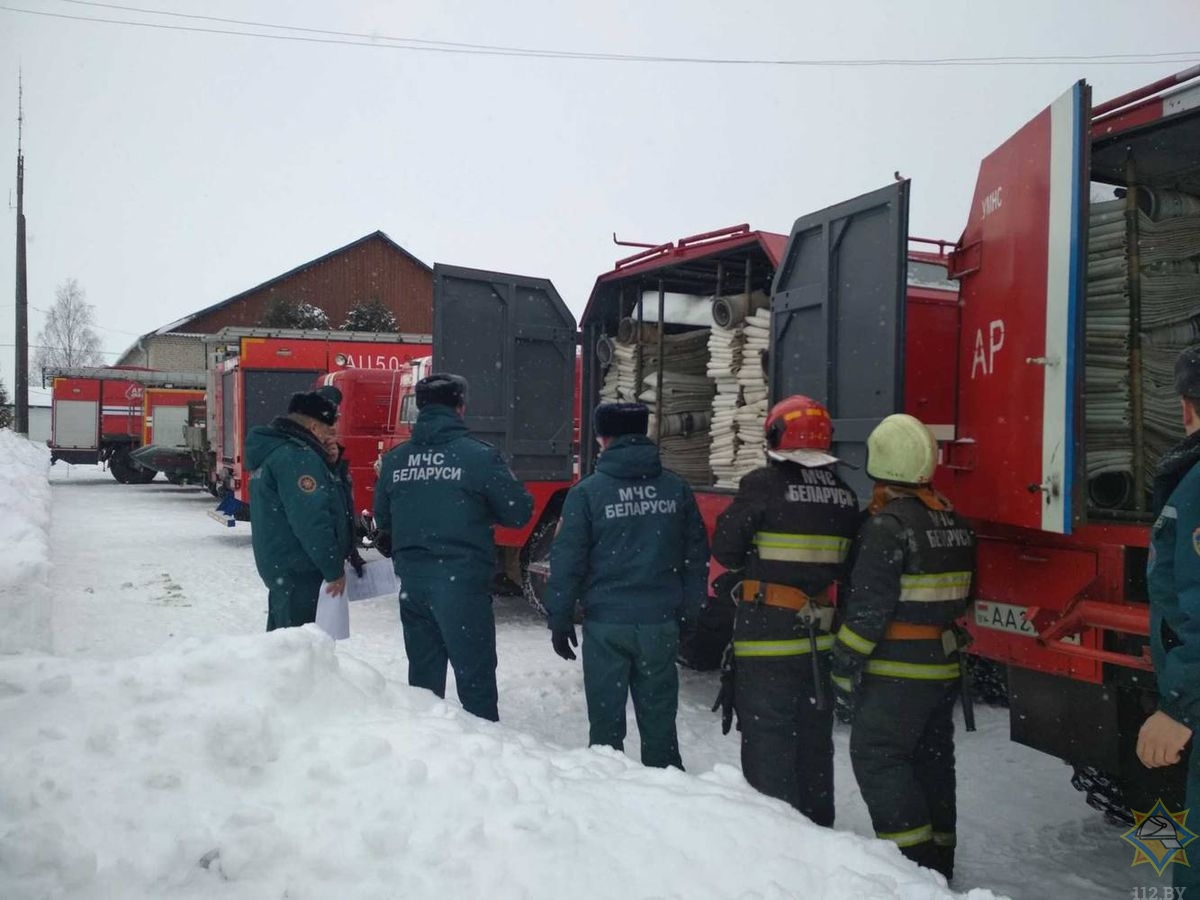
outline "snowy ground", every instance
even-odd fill
[[[265,625],[265,592],[253,569],[248,524],[225,530],[204,514],[214,505],[207,493],[157,482],[145,486],[119,485],[105,472],[59,465],[52,470],[53,512],[51,527],[54,653],[114,662],[169,646],[204,669],[214,664],[191,637],[257,635]],[[1007,713],[982,709],[977,734],[959,734],[960,841],[955,889],[962,891],[978,886],[1017,898],[1077,898],[1130,897],[1135,886],[1164,886],[1145,865],[1131,870],[1133,851],[1070,786],[1065,765],[1007,741]],[[501,720],[507,727],[539,739],[531,745],[483,732],[475,740],[505,754],[526,752],[550,771],[540,741],[568,749],[585,747],[587,733],[579,665],[562,662],[552,653],[544,625],[516,597],[497,600]],[[717,688],[714,675],[684,671],[679,726],[684,765],[716,790],[737,781],[738,745],[735,735],[721,736],[717,717],[708,708]],[[360,659],[390,679],[404,681],[405,663],[394,599],[353,604],[351,638],[337,646],[337,657],[352,676]],[[869,822],[847,761],[848,731],[837,730],[838,830],[870,836]],[[692,888],[681,873],[677,896],[720,895],[736,891],[721,889],[698,868]],[[559,876],[563,893],[592,877],[594,866],[565,862]],[[601,760],[609,778],[645,778],[619,760]],[[788,882],[785,872],[778,891],[755,894],[766,897],[803,893],[804,885]],[[846,892],[804,894],[808,896],[869,896],[864,886],[845,881]],[[665,818],[671,806],[649,779],[647,802],[661,802]],[[736,872],[746,855],[732,846],[723,865]],[[252,667],[262,662],[236,642],[230,651]],[[97,662],[97,684],[121,671]],[[332,665],[318,649],[311,652],[319,672]],[[636,758],[636,727],[630,719],[630,754]],[[696,849],[705,860],[718,851],[700,844]],[[446,839],[475,841],[465,830]],[[57,689],[50,665],[48,700]],[[314,849],[327,851],[333,844],[315,839]],[[401,705],[419,705],[406,690]],[[910,896],[940,896],[931,883],[928,891]],[[407,890],[420,894],[420,881],[411,881]],[[471,737],[473,724],[454,726]],[[372,752],[369,741],[359,751],[366,759]],[[336,896],[337,892],[317,890],[313,896]],[[386,856],[387,839],[381,837],[381,856]],[[624,895],[641,890],[634,881]]]

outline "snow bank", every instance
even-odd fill
[[[787,808],[748,789],[735,769],[723,765],[701,777],[643,768],[615,752],[557,748],[470,716],[422,691],[394,684],[310,627],[248,637],[179,640],[154,655],[113,662],[27,656],[0,659],[0,896],[289,898],[430,897],[676,897],[941,898],[955,896],[884,843],[817,828]],[[973,900],[993,897],[988,891],[972,891]]]
[[[50,622],[47,585],[49,565],[49,533],[51,496],[48,475],[50,461],[48,449],[5,429],[0,431],[0,541],[4,562],[0,571],[0,653],[9,653],[27,649],[50,650]]]

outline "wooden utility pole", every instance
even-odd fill
[[[23,205],[24,164],[21,141],[23,121],[23,84],[19,73],[18,96],[17,210],[16,284],[15,289],[16,322],[15,333],[15,372],[14,383],[15,431],[26,436],[29,430],[29,372],[28,311],[26,253],[26,227]]]

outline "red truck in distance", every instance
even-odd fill
[[[288,329],[228,328],[206,339],[212,354],[207,387],[207,448],[204,452],[209,488],[221,501],[213,516],[224,525],[249,518],[249,474],[243,467],[243,445],[250,428],[266,424],[285,411],[288,399],[294,392],[310,390],[327,375],[352,371],[369,371],[383,374],[389,386],[391,375],[405,372],[411,359],[429,355],[430,337],[426,335],[309,331]],[[350,400],[356,422],[368,406],[375,413],[379,395],[372,395],[374,399]],[[380,409],[379,429],[395,427],[388,411]],[[356,487],[356,507],[367,503],[371,496],[368,490]],[[370,466],[376,455],[372,451],[367,459],[350,458],[352,467]],[[379,388],[380,381],[362,381],[361,389]],[[353,453],[366,453],[366,447],[355,439]],[[385,404],[388,387],[382,387]]]
[[[115,479],[122,483],[147,483],[156,476],[157,471],[138,464],[131,455],[149,443],[157,421],[157,433],[175,439],[172,422],[181,429],[186,424],[188,404],[204,397],[205,374],[189,372],[165,372],[133,367],[70,367],[47,369],[43,377],[51,379],[51,436],[48,442],[53,462],[60,460],[72,464],[106,464]]]

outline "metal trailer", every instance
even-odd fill
[[[116,480],[122,483],[143,483],[153,479],[156,470],[141,467],[129,455],[144,444],[144,394],[151,389],[192,389],[204,386],[204,373],[159,371],[136,368],[99,367],[58,367],[45,370],[43,378],[52,382],[50,447],[53,461],[61,460],[73,464],[106,463]]]
[[[523,528],[495,528],[498,573],[520,587],[534,607],[540,607],[550,543],[566,492],[578,477],[579,401],[579,370],[575,319],[549,280],[437,264],[434,268],[434,312],[433,365],[436,370],[460,374],[469,381],[469,396],[465,419],[473,435],[498,447],[509,461],[514,475],[522,480],[535,501],[531,519]]]
[[[590,421],[611,356],[611,343],[625,320],[652,327],[663,348],[670,335],[713,326],[715,300],[760,292],[772,295],[772,332],[766,377],[772,401],[798,392],[817,397],[828,405],[835,424],[835,453],[861,467],[866,435],[877,420],[897,408],[914,413],[945,437],[954,430],[953,353],[958,333],[957,287],[946,278],[946,243],[907,238],[907,186],[906,182],[803,221],[802,238],[754,230],[744,224],[650,247],[617,262],[613,270],[598,277],[582,319],[583,370],[582,471],[588,473],[599,456]],[[736,491],[697,482],[692,486],[709,533]],[[915,363],[908,381],[879,377],[907,342]],[[866,260],[885,246],[890,253],[886,278],[871,275]],[[680,294],[690,297],[701,312],[674,310],[673,322],[668,300]],[[862,497],[870,496],[862,469],[843,472]],[[642,382],[642,355],[655,351],[653,339],[647,349],[638,343],[638,383]],[[897,309],[901,321],[877,315],[880,308]],[[710,578],[715,579],[724,569],[711,559]],[[811,266],[827,257],[826,270],[811,272]],[[825,290],[835,291],[834,299],[823,300]],[[783,271],[787,286],[776,290]]]
[[[212,516],[227,525],[249,518],[249,473],[243,469],[243,445],[250,429],[284,413],[291,393],[310,390],[327,374],[355,368],[400,372],[414,359],[428,354],[431,338],[427,335],[256,328],[227,328],[205,339],[213,353],[207,391],[207,463],[209,488],[222,501]]]

